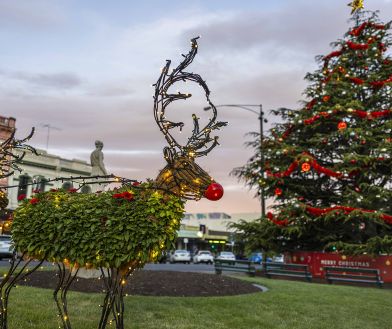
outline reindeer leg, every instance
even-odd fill
[[[14,252],[10,268],[0,285],[0,329],[8,329],[7,315],[8,317],[8,303],[9,295],[11,290],[16,284],[18,282],[25,279],[29,275],[39,268],[42,264],[45,258],[45,256],[34,268],[30,269],[27,268],[30,263],[32,259],[27,260],[22,266],[21,264],[23,260],[24,253],[21,258],[17,259],[16,253]],[[17,268],[21,265],[20,269]]]
[[[67,328],[67,325],[64,319],[63,311],[62,310],[62,306],[58,299],[58,293],[62,288],[64,282],[65,274],[65,268],[63,263],[57,263],[58,271],[57,276],[58,274],[58,281],[55,289],[53,293],[53,296],[57,306],[58,310],[58,316],[61,318],[63,325],[64,328]]]
[[[124,285],[129,274],[121,275],[119,269],[110,269],[110,273],[107,278],[104,278],[105,282],[106,289],[107,289],[104,303],[102,313],[101,320],[99,325],[99,329],[103,329],[107,327],[108,318],[112,312],[113,320],[109,320],[110,325],[114,319],[116,325],[116,329],[124,329],[124,325],[123,316],[124,312],[123,291]],[[102,269],[101,270],[104,276],[104,273]]]
[[[106,274],[104,270],[101,266],[101,271],[104,282],[105,283],[106,293],[103,305],[102,304],[102,309],[101,318],[99,324],[98,329],[105,329],[108,321],[108,318],[110,314],[113,307],[113,278],[114,276],[113,269],[107,269],[107,270]]]
[[[116,324],[116,329],[124,329],[124,291],[125,286],[130,275],[133,271],[133,269],[128,271],[124,274],[120,276],[120,280],[116,281],[116,285],[115,296],[114,294],[115,301],[113,309],[113,313]]]
[[[57,264],[59,271],[58,276],[59,274],[59,280],[54,292],[54,297],[57,307],[59,311],[59,316],[61,319],[64,329],[72,329],[71,324],[69,318],[67,306],[67,294],[68,290],[76,276],[78,271],[78,268],[73,274],[71,267],[68,274],[66,274],[66,269],[63,263]],[[59,290],[61,293],[60,300],[59,302],[58,295]]]
[[[70,268],[69,271],[69,273],[66,279],[61,293],[61,297],[64,313],[64,317],[65,317],[67,322],[68,322],[69,327],[66,328],[72,329],[71,328],[71,326],[68,313],[67,304],[67,293],[69,289],[69,288],[77,275],[79,269],[78,267],[74,273],[72,273],[72,270],[74,269]]]
[[[112,311],[115,323],[116,323],[116,329],[124,329],[124,308],[125,310],[124,301],[124,289],[127,283],[127,280],[135,268],[131,267],[125,272],[120,271],[117,267],[115,279],[112,279],[112,292],[113,304]],[[114,278],[114,276],[111,277]]]

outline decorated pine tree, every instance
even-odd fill
[[[388,48],[391,44],[391,22],[384,24],[379,21],[377,13],[357,12],[352,18],[353,26],[342,38],[333,43],[334,50],[327,55],[317,57],[320,68],[304,77],[309,83],[304,93],[307,99],[300,110],[294,111],[283,109],[274,112],[283,117],[284,123],[276,125],[261,146],[265,160],[260,171],[260,145],[257,138],[249,144],[255,148],[256,154],[245,166],[235,169],[234,174],[246,181],[248,185],[263,188],[266,195],[275,198],[273,209],[264,218],[252,223],[241,223],[235,226],[244,233],[251,246],[278,251],[301,250],[335,250],[352,254],[369,253],[373,254],[392,253],[392,63]]]

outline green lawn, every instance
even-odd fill
[[[392,329],[392,290],[383,289],[314,284],[309,283],[258,278],[248,279],[271,289],[267,292],[231,297],[206,297],[194,298],[172,297],[152,297],[130,296],[126,297],[126,328],[187,329],[219,329],[223,328],[244,329],[270,328],[343,329],[384,329]],[[12,291],[9,307],[9,329],[35,328],[40,329],[58,328],[60,323],[57,317],[51,291],[35,288],[19,287]],[[97,327],[102,295],[69,292],[70,315],[74,329],[90,329]]]

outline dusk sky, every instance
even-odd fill
[[[30,143],[34,147],[46,149],[47,131],[44,125],[55,127],[50,132],[48,152],[70,159],[75,158],[88,161],[96,139],[104,141],[105,164],[108,171],[120,176],[135,179],[154,178],[165,163],[161,152],[166,143],[153,118],[153,87],[167,58],[171,60],[175,66],[182,60],[181,54],[190,51],[190,39],[201,34],[198,56],[187,70],[200,74],[211,89],[211,99],[214,104],[262,104],[269,120],[266,129],[276,120],[268,114],[269,110],[278,107],[298,108],[306,84],[302,77],[317,68],[315,56],[332,52],[330,43],[342,37],[351,25],[348,0],[313,1],[309,0],[253,0],[147,1],[59,0],[0,0],[0,93],[1,115],[17,118],[17,137],[24,137],[33,125],[37,130]],[[226,193],[221,201],[187,202],[187,212],[214,211],[230,213],[260,212],[260,203],[243,183],[228,175],[233,168],[243,165],[253,153],[243,145],[249,139],[245,133],[259,130],[258,115],[240,109],[230,108],[218,108],[218,119],[230,124],[218,132],[221,144],[206,157],[198,159],[198,163],[223,185]],[[206,120],[209,114],[202,109],[207,105],[200,90],[192,98],[168,111],[171,121],[190,120],[192,112]],[[392,0],[365,0],[365,9],[380,10],[380,17],[384,22],[392,19]],[[186,85],[178,88],[185,92]]]

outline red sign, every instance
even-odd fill
[[[300,251],[296,252],[292,252],[285,255],[285,261],[290,263],[303,264],[308,264],[313,277],[325,278],[325,275],[323,269],[324,266],[338,266],[345,267],[366,268],[379,269],[381,278],[385,282],[392,282],[392,255],[387,255],[372,257],[367,255],[355,256],[348,256],[335,253],[311,252],[303,252]]]

